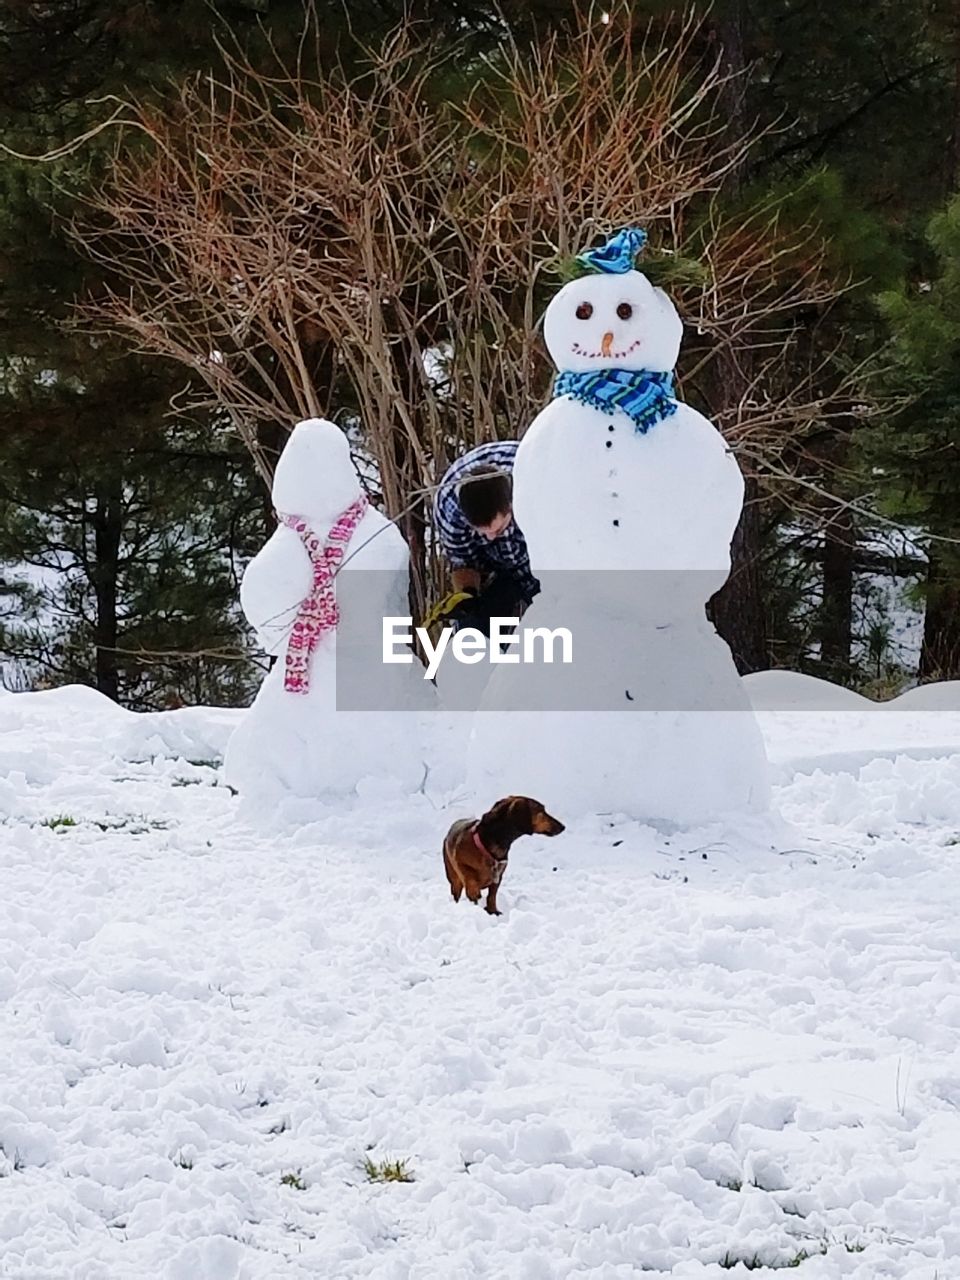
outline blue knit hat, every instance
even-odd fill
[[[647,233],[640,228],[630,227],[620,231],[612,237],[600,248],[589,250],[577,255],[575,261],[585,270],[596,273],[623,274],[636,268],[636,260],[641,253],[647,241]]]

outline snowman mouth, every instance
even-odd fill
[[[642,345],[642,339],[635,339],[623,350],[609,352],[605,354],[601,351],[590,351],[582,347],[575,341],[572,346],[572,354],[591,359],[619,359],[631,354]]]

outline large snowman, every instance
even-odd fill
[[[247,568],[241,586],[241,606],[264,651],[278,658],[228,745],[225,763],[226,780],[246,797],[270,801],[290,795],[313,798],[331,792],[350,792],[367,777],[393,778],[406,790],[421,784],[425,769],[421,717],[415,712],[432,708],[434,688],[422,678],[422,665],[385,665],[382,660],[382,618],[408,615],[408,547],[397,529],[365,499],[344,433],[332,422],[316,418],[296,425],[276,467],[272,491],[279,526]]]
[[[767,768],[762,739],[729,650],[706,618],[705,603],[729,576],[731,540],[741,512],[744,487],[739,467],[716,428],[696,410],[674,398],[672,375],[681,344],[682,323],[669,297],[636,268],[645,233],[631,228],[577,261],[583,274],[561,289],[545,312],[545,341],[559,372],[552,400],[531,424],[518,447],[513,477],[515,517],[525,536],[542,592],[526,614],[522,630],[567,628],[572,638],[572,663],[502,665],[495,669],[477,716],[470,749],[470,787],[482,795],[515,792],[535,795],[569,814],[605,812],[681,824],[701,823],[733,811],[762,811],[769,804]]]

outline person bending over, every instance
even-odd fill
[[[448,468],[434,498],[435,527],[443,555],[450,568],[455,594],[465,593],[470,597],[456,605],[448,615],[458,627],[472,626],[489,635],[490,617],[520,617],[541,587],[531,572],[526,542],[512,515],[512,471],[519,442],[505,441],[480,445],[465,454]]]

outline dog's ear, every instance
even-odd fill
[[[491,824],[509,832],[510,837],[533,833],[531,802],[526,796],[509,795],[496,802],[484,817]]]
[[[510,819],[518,833],[525,834],[535,834],[539,829],[537,825],[538,814],[544,812],[543,806],[537,801],[527,796],[508,796]]]

